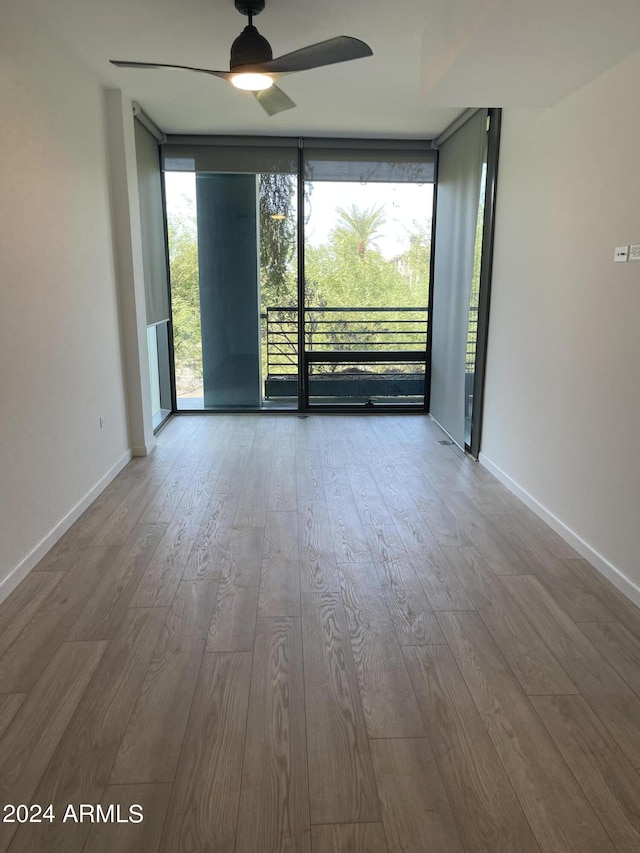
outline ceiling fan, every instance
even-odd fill
[[[340,36],[307,46],[274,59],[270,44],[253,25],[253,18],[265,8],[265,0],[234,0],[236,9],[248,18],[248,24],[231,46],[230,71],[222,71],[178,65],[117,60],[110,60],[115,66],[131,68],[169,68],[193,71],[212,75],[228,81],[238,88],[252,91],[263,109],[270,115],[295,107],[295,103],[273,82],[287,74],[356,59],[372,55],[372,50],[365,42],[352,37]]]

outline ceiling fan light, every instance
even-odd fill
[[[270,88],[273,84],[273,79],[269,76],[265,74],[245,72],[236,74],[231,79],[232,84],[240,89],[251,91],[261,91]]]

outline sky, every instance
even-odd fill
[[[336,183],[330,182],[314,182],[309,202],[310,213],[305,235],[307,242],[316,247],[326,241],[330,231],[337,222],[336,208],[355,205],[362,210],[378,206],[384,206],[386,218],[377,245],[384,258],[390,259],[409,249],[408,233],[416,230],[416,225],[426,226],[431,222],[433,190],[433,184]],[[165,176],[168,207],[180,215],[188,214],[190,207],[195,211],[195,172],[166,172]]]

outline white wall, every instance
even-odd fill
[[[481,460],[517,490],[522,489],[549,520],[554,520],[589,559],[637,600],[640,580],[640,263],[613,264],[614,246],[640,242],[640,114],[637,109],[640,51],[552,109],[508,109],[504,111],[498,186],[495,254],[489,339],[485,418]],[[616,570],[633,582],[626,585]]]
[[[3,25],[0,31],[0,113],[2,117],[2,155],[0,159],[0,523],[0,597],[13,585],[36,555],[51,544],[62,520],[101,481],[126,461],[129,451],[110,210],[104,93],[100,85],[38,29],[37,21],[13,9],[3,9]]]

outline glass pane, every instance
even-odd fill
[[[261,386],[263,390],[262,408],[298,408],[298,343],[297,228],[297,178],[292,174],[271,173],[259,175],[260,237],[260,302],[261,324]]]
[[[305,348],[309,356],[309,401],[311,405],[424,405],[433,186],[429,184],[315,181],[305,183]],[[331,359],[320,360],[321,353],[333,353]]]
[[[151,396],[152,420],[154,430],[158,428],[164,420],[171,412],[171,402],[169,368],[168,336],[165,322],[147,327],[147,338]]]
[[[487,168],[485,147],[485,160],[482,170],[474,251],[474,259],[470,298],[465,368],[465,444],[470,446],[471,438],[476,362],[480,278],[484,224],[485,201]]]
[[[297,334],[291,339],[295,346],[285,370],[288,376],[293,370],[294,385],[289,382],[275,389],[269,375],[280,368],[278,357],[269,342],[275,339],[272,319],[284,310],[295,315],[297,298],[297,249],[296,177],[290,174],[270,173],[242,173],[186,172],[165,172],[178,409],[222,409],[297,408]]]
[[[169,251],[176,392],[178,410],[203,408],[202,340],[201,336],[196,195],[195,173],[191,172],[165,172],[165,189]]]

